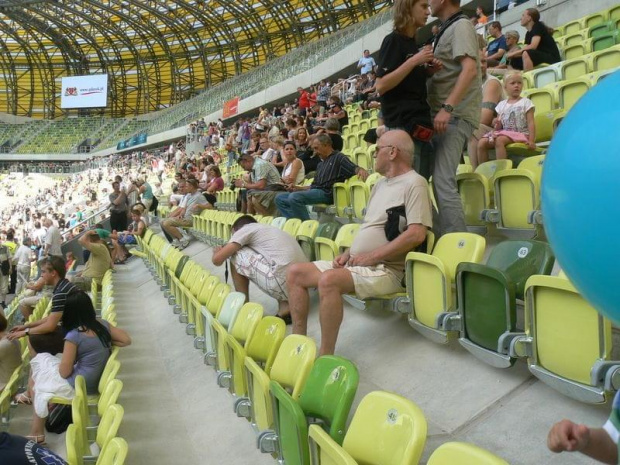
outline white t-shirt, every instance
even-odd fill
[[[535,108],[533,102],[526,98],[522,98],[516,102],[510,103],[506,100],[500,101],[496,107],[496,111],[502,123],[502,129],[504,130],[513,131],[529,135],[529,131],[526,114],[531,109]]]
[[[18,265],[30,266],[31,249],[24,245],[20,245],[13,257],[14,262]]]
[[[55,225],[51,225],[48,230],[45,239],[45,244],[50,246],[48,251],[49,255],[62,256],[62,252],[61,248],[62,242],[62,238],[59,229]]]

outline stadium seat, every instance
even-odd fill
[[[569,60],[580,57],[589,53],[593,51],[592,48],[592,39],[587,39],[584,43],[571,45],[564,48],[564,59]]]
[[[607,16],[611,21],[620,20],[620,5],[615,5],[617,6],[612,7],[607,10]]]
[[[590,55],[580,57],[569,60],[566,60],[559,63],[559,80],[564,80],[575,79],[581,77],[590,72],[591,68],[588,63],[588,58]]]
[[[310,425],[309,432],[311,465],[330,464],[344,465],[361,464],[418,465],[426,441],[427,423],[423,413],[418,406],[411,401],[395,394],[375,390],[364,397],[356,410],[341,447],[318,425]]]
[[[506,151],[509,156],[525,157],[523,158],[538,156],[544,153],[545,149],[544,146],[548,145],[552,138],[555,128],[554,124],[556,123],[558,114],[564,114],[566,110],[556,110],[543,113],[537,111],[534,116],[535,122],[535,143],[538,145],[532,150],[526,143],[513,143],[506,145]]]
[[[606,11],[600,12],[592,14],[582,17],[582,28],[590,28],[607,22],[608,16],[607,12]]]
[[[614,30],[614,31],[604,34],[598,36],[591,39],[592,43],[592,52],[600,51],[612,47],[620,42],[619,36],[620,32],[618,30]]]
[[[557,108],[561,108],[567,111],[590,89],[590,79],[584,77],[562,81],[551,84],[548,86],[555,94],[555,100]]]
[[[315,220],[307,220],[302,222],[297,231],[296,235],[296,239],[309,261],[314,261],[314,240],[317,234],[319,227],[319,222]]]
[[[214,344],[217,350],[214,366],[218,375],[217,382],[220,387],[229,387],[231,376],[231,369],[227,346],[230,334],[237,342],[243,345],[250,340],[259,322],[263,316],[263,306],[257,303],[249,302],[243,305],[235,317],[233,323],[226,328],[218,318],[212,321]]]
[[[360,227],[358,223],[345,224],[339,229],[335,239],[333,240],[323,237],[316,236],[315,241],[315,258],[318,260],[323,260],[332,261],[337,256],[342,253],[351,246],[352,242]]]
[[[210,322],[220,311],[224,305],[230,305],[234,304],[239,306],[243,305],[243,301],[239,302],[239,296],[235,295],[226,301],[226,299],[231,292],[230,288],[227,284],[219,282],[219,278],[212,282],[210,277],[206,284],[207,288],[202,288],[200,297],[207,297],[206,303],[197,307],[193,306],[195,321],[192,323],[195,325],[193,329],[194,339],[194,347],[203,350],[204,352],[213,351],[210,330]],[[186,331],[188,334],[192,334],[191,323],[191,318]]]
[[[252,336],[242,345],[229,333],[226,346],[231,370],[231,377],[229,385],[229,390],[235,399],[235,412],[237,412],[238,406],[242,400],[247,400],[248,392],[244,366],[246,356],[254,360],[268,376],[278,350],[286,334],[286,324],[282,319],[274,316],[266,316],[259,321]]]
[[[349,185],[350,206],[347,212],[352,219],[358,222],[363,220],[370,195],[370,189],[367,183],[359,180],[351,181]]]
[[[328,355],[317,358],[309,374],[298,400],[294,400],[280,384],[272,380],[270,386],[273,404],[275,430],[270,434],[263,435],[263,452],[277,452],[278,460],[288,464],[306,464],[310,462],[308,446],[308,422],[316,423],[321,425],[335,442],[342,444],[350,409],[359,383],[359,374],[356,366],[351,362],[340,357]]]
[[[525,333],[512,335],[507,341],[510,346],[510,355],[514,357],[527,357],[527,365],[532,374],[554,389],[578,401],[590,403],[605,403],[620,386],[620,361],[615,361],[611,358],[612,342],[612,323],[600,314],[580,295],[569,281],[563,277],[535,275],[529,278],[525,287]]]
[[[469,226],[484,226],[485,222],[479,217],[482,211],[489,208],[493,199],[493,184],[496,173],[506,170],[511,169],[513,162],[510,160],[496,160],[485,162],[480,164],[473,173],[461,173],[456,176],[458,189],[463,203],[466,224]]]
[[[480,263],[484,256],[486,241],[484,237],[470,233],[449,233],[442,236],[437,242],[431,254],[415,252],[410,252],[406,258],[406,284],[410,309],[408,320],[410,325],[424,336],[436,342],[447,343],[456,333],[451,334],[437,328],[437,318],[440,314],[454,310],[453,301],[453,287],[457,266],[465,262]]]
[[[352,159],[353,163],[367,171],[373,172],[374,165],[372,157],[369,154],[367,149],[361,146],[359,146],[353,150],[352,155]]]
[[[187,310],[187,320],[186,333],[200,338],[204,338],[204,326],[202,323],[203,319],[201,315],[201,309],[207,306],[218,284],[220,284],[219,278],[211,275],[206,277],[200,289],[196,295],[188,291],[186,293],[187,302],[184,311]],[[225,288],[221,287],[218,292],[224,292]]]
[[[577,19],[564,24],[563,28],[565,36],[580,31],[582,28],[582,24],[580,19]]]
[[[294,238],[296,237],[297,231],[299,228],[302,222],[303,221],[297,218],[289,218],[285,223],[282,229],[285,232]]]
[[[530,89],[522,91],[522,96],[528,98],[532,101],[535,106],[535,113],[543,113],[551,111],[556,108],[555,97],[554,92],[549,88],[543,88],[541,89]]]
[[[535,225],[531,223],[531,215],[540,209],[540,186],[545,155],[542,155],[524,159],[516,169],[502,171],[496,175],[494,183],[494,200],[495,208],[482,212],[485,221],[497,223],[498,229],[513,230],[522,230],[535,231]]]
[[[225,329],[231,328],[238,314],[246,299],[245,294],[238,292],[229,292],[227,293],[225,289],[221,289],[221,294],[227,294],[221,306],[218,308],[211,303],[218,294],[218,290],[216,288],[207,307],[202,309],[202,313],[205,318],[205,337],[204,364],[215,366],[217,360],[218,348],[218,334],[215,325],[216,320]],[[226,288],[230,289],[227,285],[222,283]]]
[[[614,21],[606,21],[589,27],[588,32],[589,37],[594,38],[608,33],[616,29]]]
[[[532,87],[538,88],[543,87],[548,84],[555,82],[559,80],[558,67],[557,63],[556,65],[551,65],[525,72],[522,76],[528,75],[529,81],[533,84]]]
[[[516,299],[523,300],[525,283],[529,277],[535,274],[550,274],[554,263],[554,256],[549,245],[538,241],[506,241],[497,245],[491,252],[486,265],[470,263],[461,263],[457,268],[456,280],[457,284],[458,311],[442,315],[439,327],[445,330],[460,330],[459,343],[478,359],[497,368],[508,368],[514,364],[515,358],[508,354],[508,347],[504,345],[502,339],[516,330]]]
[[[278,218],[274,218],[271,224],[271,225],[280,229],[283,229],[285,224],[286,224],[287,219],[284,217],[276,217]]]
[[[116,437],[111,439],[102,450],[100,455],[95,465],[124,465],[128,452],[128,443],[122,438]]]
[[[471,444],[460,442],[449,442],[443,444],[435,450],[426,465],[508,465],[508,462],[496,456],[488,451]]]
[[[612,70],[620,67],[620,46],[615,46],[598,52],[595,52],[589,55],[590,69],[592,72],[601,71]]]
[[[347,182],[335,182],[332,188],[333,196],[333,206],[327,207],[327,212],[335,215],[336,217],[341,218],[348,222],[349,218],[348,209],[350,205],[349,186],[348,179]]]
[[[245,367],[246,379],[248,384],[249,400],[243,403],[248,407],[238,409],[238,413],[249,413],[249,420],[257,433],[261,433],[273,428],[273,411],[269,388],[270,380],[274,380],[290,393],[294,400],[298,399],[314,362],[316,351],[316,344],[312,339],[305,336],[293,334],[285,337],[277,352],[269,375],[253,360],[247,356],[245,360]]]

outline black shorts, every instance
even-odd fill
[[[43,334],[34,334],[29,336],[30,344],[36,353],[48,353],[55,355],[58,353],[62,353],[64,349],[64,332],[61,327],[57,327],[56,330],[51,333]]]

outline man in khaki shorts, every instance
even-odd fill
[[[343,294],[355,293],[359,298],[363,298],[401,292],[406,254],[425,241],[427,231],[432,225],[431,204],[426,180],[411,168],[414,146],[410,136],[403,130],[393,130],[385,133],[377,143],[375,170],[385,176],[374,187],[370,197],[364,221],[349,250],[336,258],[333,262],[321,261],[291,265],[287,275],[294,334],[306,334],[309,305],[308,288],[317,288],[320,295],[321,355],[334,353],[338,333],[343,317]],[[397,207],[404,207],[405,217],[394,215],[397,236],[393,238],[393,228],[387,233],[388,210]]]

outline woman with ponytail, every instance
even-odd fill
[[[552,35],[553,29],[546,26],[540,19],[540,12],[535,8],[528,8],[523,13],[521,19],[521,25],[527,29],[525,40],[525,46],[521,48],[507,53],[507,58],[510,59],[511,66],[515,69],[520,69],[526,71],[533,69],[538,65],[543,63],[552,64],[561,61],[561,58],[559,50]]]

